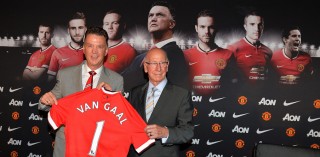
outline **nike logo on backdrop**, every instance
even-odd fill
[[[31,143],[30,142],[29,140],[27,144],[29,146],[31,146],[41,143],[41,141],[37,142]]]
[[[66,61],[70,58],[62,58],[62,61]]]
[[[300,100],[298,101],[291,102],[287,103],[286,100],[285,100],[283,104],[285,106],[289,106],[294,104],[300,102]]]
[[[199,62],[189,62],[189,64],[190,66],[195,64]]]
[[[22,87],[14,89],[10,87],[9,90],[9,92],[12,92],[10,93],[15,92],[19,90],[23,88]]]
[[[38,105],[38,103],[31,103],[31,100],[29,103],[30,108],[31,107]]]
[[[233,113],[233,118],[238,118],[246,115],[250,113],[248,113],[241,114],[235,115],[237,114]]]
[[[259,127],[256,132],[258,134],[262,134],[273,130],[274,129],[261,130],[259,130]]]
[[[320,120],[320,117],[316,118],[311,118],[309,115],[308,120],[308,122],[312,122],[315,121]]]
[[[22,127],[10,128],[10,125],[8,128],[8,132],[11,132],[21,128]]]
[[[209,142],[211,141],[207,140],[207,145],[211,145],[219,143],[223,141],[224,140]]]
[[[227,97],[223,97],[214,99],[213,100],[210,96],[209,101],[210,102],[215,102],[225,98]]]

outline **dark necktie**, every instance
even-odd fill
[[[85,86],[84,90],[91,89],[92,89],[93,80],[93,76],[97,73],[95,71],[91,71],[89,72],[90,76],[87,81]]]

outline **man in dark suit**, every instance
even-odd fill
[[[121,75],[108,69],[103,66],[104,59],[108,51],[107,41],[108,39],[107,33],[102,28],[98,27],[92,27],[87,30],[85,35],[84,46],[83,48],[86,59],[82,64],[75,66],[68,67],[59,71],[57,77],[57,82],[54,87],[51,91],[46,93],[40,98],[38,108],[40,110],[49,111],[52,105],[57,103],[57,99],[59,99],[66,96],[82,90],[85,88],[87,80],[90,76],[89,72],[93,71],[97,74],[93,75],[92,88],[97,88],[99,89],[103,87],[109,90],[119,91],[123,91],[123,79]],[[65,156],[65,142],[64,127],[60,127],[56,134],[55,140],[54,151],[53,156],[60,157]]]
[[[128,99],[129,101],[147,123],[148,124],[145,131],[151,139],[156,139],[156,143],[143,153],[137,154],[132,148],[129,154],[130,156],[153,157],[179,157],[179,144],[183,144],[189,142],[192,138],[194,134],[194,129],[192,123],[192,119],[193,107],[191,99],[191,93],[187,90],[173,84],[166,78],[166,74],[168,71],[169,61],[166,55],[166,52],[159,48],[155,48],[147,52],[143,64],[145,73],[148,73],[149,82],[143,85],[133,88]],[[149,110],[150,106],[152,110]]]
[[[170,82],[184,88],[189,89],[188,78],[188,67],[186,62],[182,50],[178,46],[173,38],[174,28],[176,24],[174,10],[171,5],[166,2],[160,1],[156,1],[152,6],[149,12],[148,19],[148,31],[150,32],[154,47],[161,48],[166,52],[168,57],[171,61],[171,65],[168,70],[167,77]],[[145,53],[141,53],[143,54],[138,55],[132,63],[122,74],[124,78],[124,87],[125,91],[129,91],[132,88],[138,85],[143,84],[147,82],[147,76],[143,72],[142,61],[145,56]]]

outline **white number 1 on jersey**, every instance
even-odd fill
[[[100,135],[101,135],[104,124],[104,121],[100,121],[96,123],[97,125],[96,124],[96,129],[94,135],[91,145],[90,150],[88,155],[90,156],[94,156],[96,155],[97,147],[100,137]]]

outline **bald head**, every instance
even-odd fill
[[[150,60],[152,57],[157,56],[163,56],[165,59],[165,61],[168,61],[168,59],[165,51],[159,48],[153,48],[151,49],[147,52],[145,57],[144,60],[145,61],[149,62],[147,61]]]

